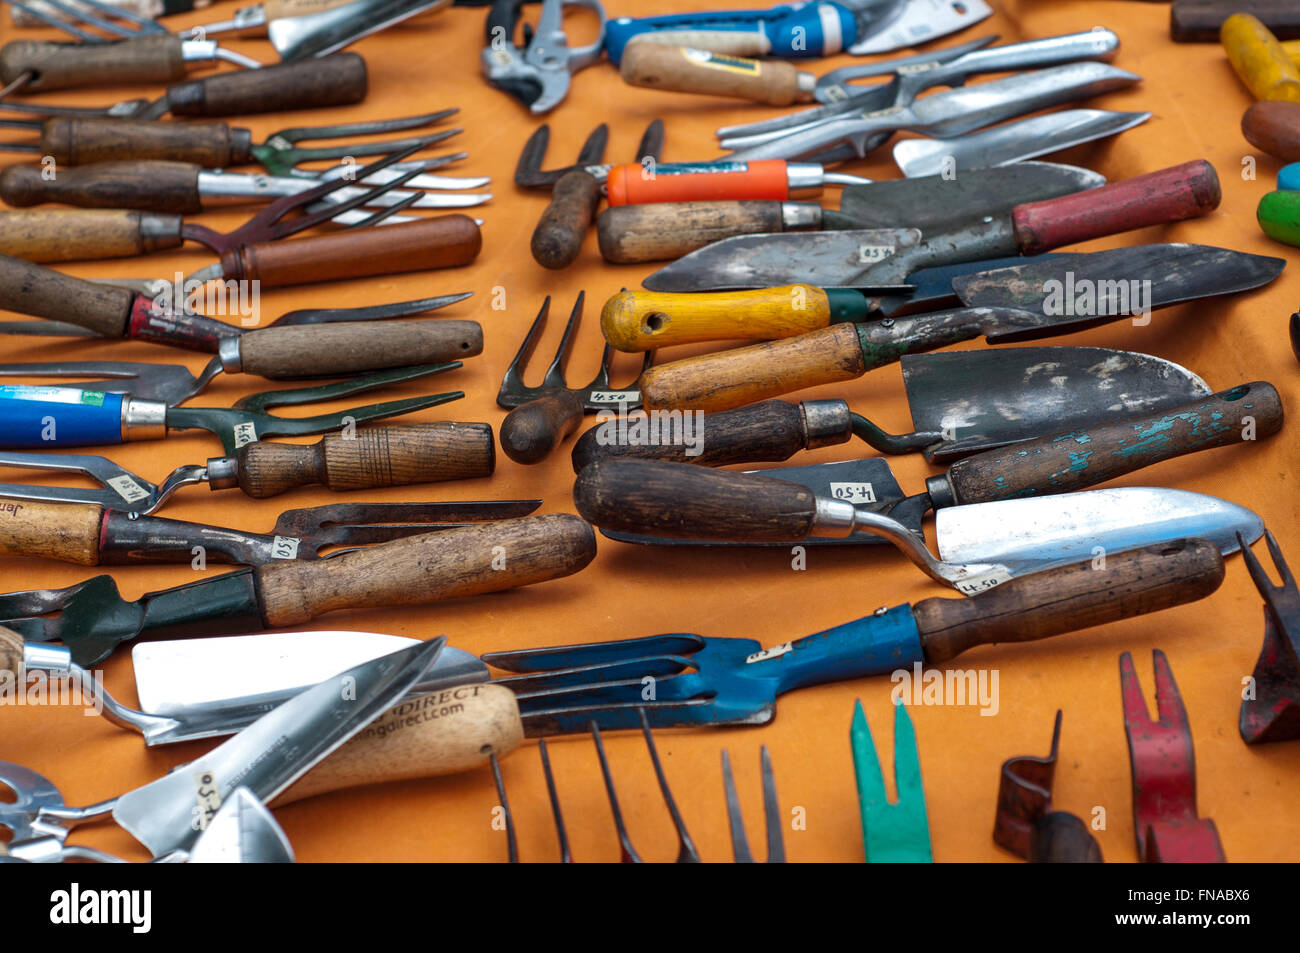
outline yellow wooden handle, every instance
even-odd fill
[[[1234,69],[1255,98],[1259,100],[1279,100],[1300,102],[1300,71],[1271,31],[1257,17],[1239,12],[1224,20],[1220,33],[1221,41]]]
[[[1294,65],[1300,70],[1300,40],[1290,40],[1286,41],[1280,41],[1280,45]]]
[[[807,286],[787,286],[778,288],[724,293],[679,294],[642,291],[623,291],[608,300],[601,312],[601,327],[607,341],[617,350],[632,352],[673,345],[720,340],[767,340],[798,335],[826,327],[830,318],[829,300],[823,289]]]

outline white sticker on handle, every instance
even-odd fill
[[[594,403],[606,403],[610,404],[633,403],[641,400],[640,391],[592,391],[589,395],[590,401]]]
[[[1011,573],[1004,568],[1000,567],[955,583],[956,588],[965,595],[976,595],[990,590],[1008,581],[1013,578]]]
[[[792,642],[786,642],[786,643],[762,650],[752,654],[746,658],[746,664],[758,662],[768,659],[778,657],[792,651]]]
[[[123,475],[107,479],[107,485],[120,495],[127,503],[134,503],[149,497],[149,493],[128,475]]]

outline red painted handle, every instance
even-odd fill
[[[1220,184],[1214,168],[1205,160],[1193,161],[1115,183],[1090,191],[1018,206],[1012,213],[1017,240],[1023,253],[1033,255],[1055,248],[1135,229],[1178,221],[1207,214],[1218,206],[1221,198]]]
[[[698,172],[676,171],[671,164],[648,167],[633,163],[615,166],[610,169],[606,184],[607,198],[611,206],[668,202],[743,200],[769,200],[784,201],[789,198],[789,182],[785,160],[757,160],[738,164],[740,168],[726,171]]]

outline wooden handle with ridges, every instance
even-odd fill
[[[1242,82],[1257,100],[1276,100],[1300,102],[1300,73],[1277,39],[1259,19],[1247,13],[1239,13],[1228,17],[1221,28],[1220,39],[1230,62]]]
[[[186,72],[181,39],[168,33],[99,44],[12,41],[0,49],[0,80],[7,85],[29,70],[36,76],[25,88],[25,92],[46,91],[85,86],[123,86],[170,82],[183,78]]]
[[[104,509],[95,504],[47,503],[32,501],[7,501],[0,504],[0,555],[42,557],[81,565],[94,566],[100,563],[99,548]]]
[[[331,559],[312,562],[282,562],[256,569],[266,622],[272,626],[299,625],[322,613],[342,609],[424,604],[508,589],[567,576],[581,570],[595,557],[595,535],[589,523],[568,513],[518,518],[443,530],[384,543]]]
[[[631,43],[625,49],[620,66],[621,77],[629,85],[672,91],[737,98],[774,106],[786,106],[811,97],[801,96],[798,69],[784,61],[749,59],[678,46],[670,46],[653,43]]]
[[[948,661],[979,644],[1033,641],[1175,606],[1203,598],[1217,589],[1224,577],[1223,559],[1217,547],[1203,540],[1178,540],[1105,557],[1102,563],[1095,559],[1014,579],[984,593],[966,599],[930,598],[915,604],[913,609],[926,662],[933,664]]]
[[[202,211],[198,182],[199,166],[181,162],[121,160],[98,162],[85,166],[56,169],[53,178],[46,178],[43,169],[29,165],[11,166],[0,173],[0,197],[10,206],[25,207],[54,202],[86,208],[146,210],[179,214],[194,214]]]
[[[42,149],[61,165],[84,165],[119,160],[154,160],[193,164],[191,190],[197,191],[198,168],[220,168],[249,161],[246,149],[238,145],[229,125],[218,121],[166,122],[143,120],[87,117],[83,118],[52,118],[44,124],[41,140]],[[193,208],[170,208],[165,210],[193,212],[201,209],[195,198]],[[166,170],[154,170],[157,174],[166,174]]]
[[[327,757],[273,801],[278,806],[331,791],[368,784],[455,774],[487,765],[491,753],[500,758],[517,748],[523,742],[523,726],[514,692],[502,685],[472,684],[408,698],[385,713]]]
[[[336,492],[491,476],[495,462],[495,448],[491,426],[484,423],[441,422],[360,428],[351,436],[332,434],[309,446],[257,441],[242,447],[237,454],[239,487],[254,499],[275,496],[297,487],[320,484]]]
[[[551,203],[544,211],[531,237],[530,248],[535,261],[549,269],[556,270],[569,266],[578,257],[601,197],[601,184],[593,175],[581,170],[574,170],[564,174],[553,186]]]
[[[638,382],[646,410],[679,409],[726,410],[808,387],[854,379],[868,370],[855,325],[840,324],[799,336],[691,358],[648,369]]]
[[[782,203],[773,201],[721,201],[717,202],[668,202],[607,208],[597,219],[597,236],[602,257],[608,262],[623,264],[676,259],[713,242],[737,235],[782,232],[784,223]]]
[[[479,322],[462,320],[395,320],[379,322],[343,322],[258,329],[244,333],[240,341],[241,368],[244,372],[272,379],[329,376],[410,365],[449,362],[482,354],[483,334]]]
[[[611,297],[601,309],[601,327],[606,340],[616,349],[627,352],[642,351],[673,345],[732,339],[765,340],[797,336],[826,327],[832,317],[826,291],[816,287],[795,285],[778,288],[720,293],[665,293],[637,290],[625,290]],[[625,210],[642,208],[633,205]]]
[[[1288,162],[1300,161],[1300,103],[1271,101],[1255,103],[1246,110],[1241,121],[1242,133],[1249,143],[1269,154]]]
[[[1221,26],[1229,16],[1243,11],[1259,18],[1280,39],[1300,38],[1300,9],[1293,0],[1176,0],[1171,9],[1171,38],[1180,42],[1219,42]]]
[[[0,212],[0,253],[35,262],[59,262],[131,257],[181,245],[181,220],[179,216],[133,211],[120,211],[105,209],[25,209]]]
[[[206,117],[233,116],[271,112],[294,111],[356,104],[364,99],[368,89],[368,75],[365,61],[358,53],[342,52],[323,57],[264,67],[256,70],[244,69],[212,74],[203,78],[173,85],[166,92],[171,113],[175,116]]]
[[[545,395],[511,410],[501,424],[499,433],[502,449],[511,460],[521,464],[534,464],[542,461],[570,434],[575,430],[585,413],[582,399],[572,391],[565,390]]]
[[[124,288],[98,284],[69,276],[49,268],[0,254],[0,309],[37,317],[69,322],[108,337],[124,337],[136,293]]]
[[[643,535],[725,541],[796,541],[807,537],[813,523],[816,505],[813,493],[806,486],[761,476],[667,462],[611,459],[597,461],[581,470],[575,482],[574,497],[578,512],[593,524],[606,529]]]
[[[386,225],[304,238],[243,245],[221,256],[226,279],[258,280],[272,287],[393,274],[467,265],[478,255],[482,244],[481,232],[472,218],[458,214],[393,225]]]
[[[1034,493],[1064,493],[1093,486],[1154,464],[1197,451],[1261,439],[1280,431],[1284,415],[1278,391],[1266,382],[1252,382],[1175,407],[1151,417],[1143,416],[1083,427],[1074,432],[1022,442],[960,460],[949,468],[947,478],[958,503],[974,503],[1015,498]]]

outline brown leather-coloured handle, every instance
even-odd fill
[[[172,82],[186,76],[186,66],[182,54],[182,40],[177,36],[159,34],[100,44],[13,41],[0,48],[0,80],[7,85],[28,71],[35,75],[26,87],[26,91],[46,91],[85,86],[137,85]]]
[[[585,412],[582,399],[573,392],[565,390],[545,395],[511,410],[500,426],[500,441],[503,450],[510,459],[521,464],[534,464],[542,461],[570,434],[576,429]]]
[[[181,216],[103,209],[24,209],[0,212],[0,253],[35,262],[59,262],[129,257],[180,246]]]
[[[323,57],[264,67],[257,70],[240,70],[213,74],[197,80],[175,84],[167,90],[167,100],[173,116],[200,117],[218,117],[301,110],[350,105],[361,102],[367,94],[368,78],[365,60],[358,53],[342,52]]]
[[[198,186],[199,167],[188,163],[159,161],[145,162],[128,160],[99,162],[81,167],[55,168],[51,177],[43,168],[30,165],[13,165],[0,172],[0,196],[7,204],[19,208],[54,202],[86,208],[109,209],[128,209],[192,215],[203,210]]]
[[[1180,42],[1218,42],[1223,21],[1235,13],[1249,13],[1260,19],[1278,39],[1300,39],[1300,7],[1292,0],[1176,0],[1171,9],[1171,38]]]
[[[967,599],[931,598],[915,604],[913,608],[924,656],[932,664],[950,660],[976,645],[1037,640],[1160,610],[1203,598],[1216,590],[1224,578],[1223,558],[1215,545],[1202,540],[1178,540],[1066,566],[1023,576]]]
[[[811,100],[811,89],[801,89],[798,70],[791,64],[777,60],[756,60],[684,47],[653,43],[630,43],[625,48],[620,65],[621,76],[628,85],[672,91],[737,98],[774,106],[784,106]]]
[[[237,454],[239,487],[250,497],[263,498],[278,495],[296,487],[318,484],[336,492],[491,476],[495,462],[495,447],[491,426],[484,423],[439,422],[435,423],[369,427],[358,429],[351,435],[331,434],[308,446],[258,441],[242,447]]]
[[[450,599],[509,589],[571,575],[589,564],[596,552],[594,533],[588,522],[569,514],[548,514],[442,530],[372,546],[328,560],[284,562],[255,569],[266,622],[272,626],[299,625],[324,612],[342,609],[427,604]]]
[[[0,672],[11,672],[15,678],[23,673],[24,649],[24,640],[20,635],[5,627],[0,627]]]
[[[260,280],[268,288],[461,266],[474,261],[482,247],[481,231],[471,217],[457,214],[392,225],[383,225],[298,239],[243,245],[221,255],[225,278],[240,280]]]
[[[0,555],[40,557],[89,566],[99,565],[100,532],[104,514],[103,508],[94,504],[50,503],[14,500],[0,502]]]
[[[556,270],[567,267],[577,259],[601,197],[601,183],[592,175],[582,170],[566,172],[553,186],[551,202],[543,213],[533,233],[530,246],[534,259],[546,268]]]
[[[611,459],[594,462],[578,473],[573,495],[579,513],[590,522],[605,529],[652,536],[729,541],[797,541],[807,536],[813,524],[816,503],[813,494],[806,486],[761,476],[667,462]]]
[[[124,337],[136,294],[126,288],[94,283],[62,274],[52,269],[8,256],[0,255],[0,309],[27,315],[73,323],[107,337]]]
[[[82,165],[120,160],[157,160],[179,163],[190,163],[197,168],[220,168],[249,162],[249,135],[221,121],[183,121],[167,122],[119,118],[81,117],[49,119],[43,126],[41,144],[45,154],[53,156],[59,165]],[[196,204],[192,209],[168,208],[173,211],[197,211],[201,207]]]
[[[440,363],[468,358],[483,353],[483,333],[479,322],[458,320],[396,320],[379,322],[344,322],[259,329],[244,333],[240,340],[241,369],[245,372],[272,379],[330,376],[418,364]]]
[[[1241,126],[1244,137],[1254,146],[1287,162],[1300,161],[1300,103],[1280,101],[1265,101],[1252,104],[1243,115]]]
[[[720,201],[640,204],[611,207],[602,212],[597,221],[597,235],[602,256],[607,262],[623,264],[675,259],[715,241],[738,235],[779,232],[783,230],[782,203],[774,201]],[[636,44],[637,48],[648,48],[650,44]]]

